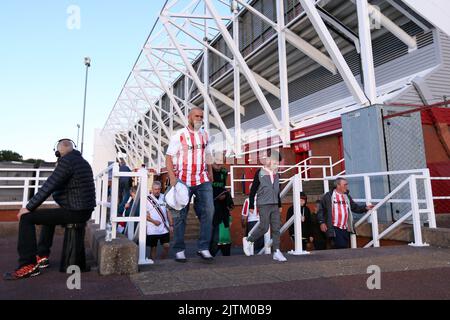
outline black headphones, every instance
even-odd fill
[[[55,156],[58,158],[62,157],[61,156],[60,152],[57,149],[58,144],[62,141],[66,140],[71,142],[73,146],[73,149],[77,149],[77,147],[76,143],[72,140],[67,138],[62,138],[64,139],[61,139],[56,142],[54,147],[53,150],[55,152]]]

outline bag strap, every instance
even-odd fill
[[[170,232],[170,230],[167,225],[167,221],[161,208],[159,204],[153,196],[154,195],[149,195],[147,198],[153,206],[158,214],[161,218],[163,222],[165,228]]]

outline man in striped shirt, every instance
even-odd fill
[[[348,193],[348,183],[346,179],[342,178],[337,178],[334,183],[334,190],[328,192],[322,196],[317,217],[320,224],[320,228],[323,233],[324,231],[331,242],[332,249],[343,249],[349,247],[350,234],[355,233],[353,225],[353,221],[352,212],[359,213],[364,213],[372,209],[374,206],[370,204],[368,205],[359,205],[355,203]]]
[[[203,122],[203,110],[199,108],[193,108],[190,112],[188,118],[188,126],[178,131],[171,139],[166,154],[166,165],[171,186],[175,186],[175,184],[180,182],[186,184],[189,190],[189,198],[195,195],[194,209],[200,221],[200,236],[198,242],[198,250],[197,254],[202,258],[209,261],[213,259],[209,251],[211,236],[212,220],[214,212],[214,205],[213,198],[211,156],[208,146],[209,142],[208,133],[202,128]],[[184,237],[189,204],[180,211],[173,211],[172,213],[174,220],[174,234],[175,242],[173,247],[176,253],[176,261],[181,262],[186,262]]]

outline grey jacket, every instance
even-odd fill
[[[327,237],[335,237],[335,233],[334,228],[332,222],[332,195],[334,190],[331,190],[323,195],[320,201],[319,209],[317,215],[318,221],[320,224],[325,223],[327,226]],[[363,213],[367,212],[365,205],[359,205],[355,203],[349,194],[347,194],[350,206],[350,211],[356,213]],[[347,226],[348,232],[355,233],[352,214],[349,214],[348,219]]]
[[[272,183],[270,176],[266,172],[266,171],[261,169],[256,172],[252,185],[250,192],[249,201],[249,209],[254,209],[255,195],[257,195],[258,201],[258,206],[263,205],[277,205],[281,207],[280,191],[279,174],[275,174],[274,183]]]

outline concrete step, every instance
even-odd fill
[[[436,222],[438,227],[441,228],[450,228],[450,213],[445,213],[447,214],[436,214]]]

